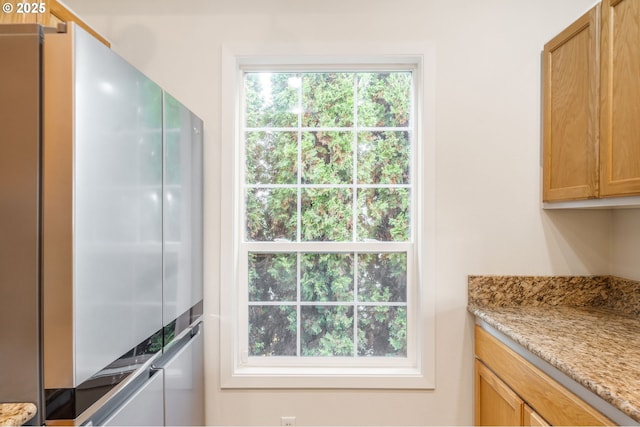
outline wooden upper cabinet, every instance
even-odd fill
[[[543,58],[543,202],[567,201],[640,195],[640,77],[640,0],[604,0],[544,46]],[[617,204],[625,204],[621,199]]]
[[[544,46],[543,57],[543,119],[544,123],[543,140],[543,201],[576,200],[598,197],[598,139],[599,71],[598,66],[599,46],[598,23],[600,6],[596,6]]]
[[[600,158],[601,167],[600,186],[600,196],[640,195],[640,0],[603,0],[602,5],[601,64]]]
[[[35,23],[50,27],[54,27],[59,23],[70,22],[74,22],[91,34],[107,46],[110,47],[110,43],[103,37],[65,6],[64,4],[57,0],[42,0],[38,2],[23,0],[2,0],[3,8],[9,8],[10,12],[6,9],[0,14],[0,24],[7,23]]]

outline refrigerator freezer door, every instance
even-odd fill
[[[160,426],[165,425],[163,411],[163,371],[158,371],[143,385],[123,403],[115,408],[113,412],[106,415],[105,421],[99,421],[93,425],[118,426]]]
[[[175,355],[164,365],[165,381],[165,409],[166,425],[179,426],[177,425],[193,426],[204,425],[204,375],[203,336],[202,323],[198,323],[194,328],[190,339],[177,342],[171,350],[175,350]]]
[[[175,325],[176,336],[193,321],[187,316],[180,317],[199,303],[203,298],[202,281],[202,121],[179,102],[165,91],[164,96],[164,255],[164,294],[163,325],[165,326],[178,319],[179,324]]]

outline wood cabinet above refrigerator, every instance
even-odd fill
[[[28,23],[39,24],[44,26],[53,27],[60,23],[74,22],[88,32],[107,46],[110,47],[110,43],[96,31],[87,24],[65,5],[61,2],[57,0],[43,0],[36,2],[21,0],[5,0],[2,2],[3,10],[0,14],[0,24],[11,23]]]

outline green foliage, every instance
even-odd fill
[[[246,240],[251,241],[349,242],[356,241],[405,242],[411,239],[411,196],[410,183],[411,143],[411,72],[321,73],[247,73],[245,83],[245,202]],[[407,253],[312,253],[249,254],[249,346],[251,355],[346,356],[406,356]],[[269,305],[281,300],[282,305]]]
[[[297,257],[295,253],[266,254],[249,253],[249,301],[296,301],[297,286],[296,269]]]
[[[266,127],[296,127],[298,122],[297,112],[298,100],[298,90],[291,82],[299,77],[295,74],[281,73],[247,73],[245,80],[246,124],[247,128]]]
[[[409,193],[407,189],[393,189],[384,188],[380,189],[363,189],[358,194],[358,240],[372,239],[382,241],[407,241],[409,237]]]
[[[279,188],[269,189],[259,188],[248,190],[246,197],[246,213],[247,239],[255,241],[272,241],[278,239],[284,239],[292,241],[296,241],[297,213],[297,193],[295,189]]]
[[[354,351],[353,332],[353,306],[339,305],[341,306],[303,306],[301,311],[302,315],[302,356],[352,356]]]
[[[358,182],[368,184],[409,184],[410,146],[409,131],[379,131],[377,132],[358,132]]]
[[[305,73],[302,78],[302,102],[304,110],[302,117],[302,127],[353,127],[354,83],[354,76],[350,73]]]
[[[317,131],[319,132],[303,132],[302,137],[302,152],[303,172],[302,179],[304,184],[348,184],[352,182],[353,170],[353,155],[352,151],[353,133],[349,132]]]
[[[410,118],[411,98],[411,72],[391,72],[387,73],[358,73],[358,90],[359,94],[358,117],[360,126],[369,127],[401,127],[408,126]]]
[[[348,253],[302,253],[301,258],[301,297],[302,301],[353,301],[353,296],[354,277],[353,270],[353,255]]]
[[[332,189],[304,189],[302,193],[302,241],[352,241],[352,191],[349,189]]]
[[[246,182],[252,184],[295,184],[297,180],[297,134],[293,132],[246,132]]]
[[[249,306],[249,354],[253,356],[296,356],[296,311],[295,306]]]
[[[406,253],[368,253],[366,254],[359,254],[358,263],[358,288],[359,300],[365,302],[407,302],[406,286],[407,280],[406,271],[407,257]]]
[[[406,307],[384,306],[359,306],[359,312],[358,335],[358,356],[406,356]]]

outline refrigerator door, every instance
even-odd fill
[[[165,382],[165,419],[166,425],[173,426],[183,425],[188,426],[204,425],[204,363],[203,332],[202,323],[197,323],[183,339],[177,341],[169,350],[166,355],[169,359],[163,366]]]
[[[79,27],[69,23],[66,33],[46,33],[43,48],[43,232],[43,325],[44,385],[48,423],[81,422],[88,408],[112,391],[162,349],[162,256],[162,89],[142,73]]]
[[[162,329],[162,93],[161,88],[108,48],[77,26],[69,25],[67,34],[46,34],[44,46],[45,87],[44,100],[44,271],[44,382],[47,389],[75,388],[126,353],[142,349],[140,345]],[[143,346],[153,353],[161,348],[161,342]]]
[[[163,402],[163,373],[161,370],[154,373],[152,377],[123,402],[115,407],[112,413],[107,412],[102,420],[98,418],[91,424],[95,425],[116,426],[160,426],[165,425],[164,421]]]
[[[163,325],[168,326],[178,335],[201,315],[203,294],[202,285],[202,230],[202,121],[179,102],[165,91],[163,96],[164,102],[164,252],[164,292]]]

